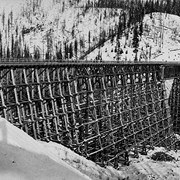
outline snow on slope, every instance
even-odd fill
[[[137,159],[132,159],[132,163],[135,168],[141,173],[145,174],[148,179],[151,180],[179,180],[180,178],[180,150],[177,151],[179,152],[169,151],[161,147],[159,148],[155,148],[155,150],[153,150],[149,151],[147,156],[141,156]],[[153,153],[154,154],[156,152],[165,152],[165,153],[170,155],[176,159],[173,161],[168,162],[162,161],[158,162],[151,159],[150,159]]]
[[[92,47],[99,43],[100,36],[109,36],[110,30],[115,30],[115,26],[118,24],[121,11],[120,9],[100,8],[82,8],[81,5],[86,4],[84,0],[79,1],[79,3],[74,3],[73,1],[59,0],[37,0],[39,1],[26,0],[25,2],[22,0],[18,0],[17,6],[14,2],[14,9],[12,2],[9,7],[4,0],[4,8],[0,8],[0,15],[2,19],[0,22],[0,32],[2,36],[2,50],[3,56],[7,56],[8,47],[11,53],[13,48],[12,45],[14,42],[14,49],[17,45],[21,50],[21,56],[24,56],[25,47],[29,50],[32,56],[37,50],[41,58],[45,58],[45,55],[48,51],[52,57],[56,57],[56,52],[62,51],[61,52],[63,60],[64,58],[72,59],[76,59],[82,56],[87,51]],[[73,53],[73,57],[70,57],[70,52],[65,58],[65,51],[66,47],[71,48]],[[77,42],[77,53],[75,48]],[[3,19],[5,16],[5,22]]]
[[[6,10],[6,20],[4,29],[2,30],[2,22],[0,20],[0,27],[2,34],[3,46],[11,48],[12,34],[18,42],[23,51],[26,46],[32,55],[37,49],[41,55],[41,58],[45,58],[46,51],[50,53],[53,57],[56,57],[56,52],[61,50],[62,58],[67,58],[72,60],[77,59],[85,54],[88,50],[92,49],[91,53],[86,56],[84,60],[93,60],[102,58],[105,61],[110,60],[133,61],[135,57],[134,48],[132,47],[133,31],[133,26],[128,33],[128,38],[123,35],[121,39],[118,40],[120,44],[120,53],[118,56],[117,47],[117,40],[116,38],[109,40],[100,47],[97,48],[96,46],[103,37],[104,35],[107,39],[113,30],[117,29],[119,21],[119,17],[122,12],[122,9],[98,8],[79,8],[86,1],[81,1],[79,3],[74,4],[69,1],[59,0],[55,1],[51,0],[42,0],[38,2],[34,11],[32,2],[27,0],[24,4],[22,0],[18,0],[16,5],[12,9],[13,3],[8,6],[5,0],[3,0],[4,8],[0,7],[1,17]],[[162,13],[153,13],[152,17],[149,15],[145,15],[144,20],[144,31],[143,35],[140,39],[138,51],[138,59],[142,61],[145,60],[165,61],[178,60],[180,56],[180,17],[173,15]],[[10,30],[8,26],[8,19],[11,10],[13,11],[13,20],[11,28]],[[72,58],[69,52],[68,57],[65,57],[65,50],[67,46],[74,53]],[[77,55],[75,48],[77,42]],[[18,32],[18,36],[16,36],[16,32]],[[92,47],[96,47],[94,51]],[[4,51],[6,55],[6,50]]]
[[[41,143],[45,145],[45,147],[55,154],[59,155],[59,158],[62,159],[77,169],[91,177],[94,180],[104,179],[117,180],[121,179],[136,180],[179,180],[180,178],[180,149],[176,152],[172,150],[170,151],[166,149],[161,147],[157,147],[156,146],[154,150],[149,150],[147,156],[139,155],[139,158],[136,158],[130,157],[130,166],[121,166],[119,163],[119,169],[118,171],[109,166],[105,169],[100,167],[93,162],[90,161],[80,156],[63,146],[52,142],[48,143],[43,142]],[[164,152],[174,157],[175,159],[174,161],[168,162],[163,161],[161,162],[155,161],[151,159],[152,154],[156,153],[154,152]]]
[[[25,35],[25,43],[30,47],[30,51],[32,54],[34,50],[34,46],[38,48],[40,52],[48,52],[47,45],[48,47],[47,40],[47,36],[52,39],[51,53],[55,56],[56,48],[62,48],[62,54],[64,54],[65,48],[65,43],[70,46],[72,44],[74,50],[75,42],[76,40],[78,44],[78,48],[77,57],[82,56],[89,48],[95,46],[99,41],[100,34],[104,31],[107,32],[108,37],[109,26],[114,27],[118,23],[119,17],[121,10],[106,8],[108,9],[89,9],[85,10],[81,8],[79,9],[75,7],[67,8],[62,13],[60,7],[56,6],[52,6],[52,10],[51,8],[43,19],[40,15],[39,19],[37,16],[33,17],[33,22],[27,23],[23,23],[27,20],[19,20],[19,24],[21,24],[21,28],[23,27],[28,28],[33,26],[35,27],[39,24],[43,26],[43,30],[33,32],[33,31]],[[74,52],[74,58],[76,58]]]
[[[147,44],[149,43],[149,46],[152,47],[152,53],[151,59],[159,61],[170,61],[179,60],[180,56],[180,17],[174,15],[162,13],[153,13],[152,19],[148,16],[145,17],[144,22],[146,24],[147,28],[147,32],[144,33],[144,43]]]
[[[144,31],[141,39],[139,36],[140,41],[138,51],[138,60],[143,61],[179,61],[180,57],[180,17],[174,15],[162,13],[153,13],[151,18],[150,14],[145,15],[143,23],[144,23]],[[87,60],[95,60],[99,53],[102,55],[102,59],[106,61],[115,60],[118,58],[116,48],[117,50],[117,41],[114,37],[114,41],[108,40],[104,45],[104,46],[99,49],[97,49],[92,52],[87,56]],[[133,31],[133,27],[129,34],[129,38],[127,40],[124,35],[119,41],[121,45],[122,53],[120,56],[120,61],[133,61],[135,57],[135,53],[133,52],[134,48],[132,47]]]
[[[118,178],[124,178],[127,176],[122,171],[118,171],[112,167],[108,166],[107,168],[103,168],[91,161],[86,159],[86,158],[79,155],[75,153],[69,149],[60,144],[59,144],[52,142],[47,143],[43,142],[41,142],[47,149],[58,156],[59,156],[59,158],[66,162],[70,165],[77,169],[83,173],[86,174],[94,180],[105,179],[118,180]]]
[[[14,178],[19,179],[27,180],[25,179],[31,180],[36,179],[40,180],[41,179],[50,179],[54,180],[58,179],[70,180],[74,179],[79,180],[91,180],[89,178],[70,166],[55,155],[47,150],[43,145],[36,141],[21,130],[17,128],[11,124],[6,120],[4,118],[0,118],[0,179],[14,180]]]

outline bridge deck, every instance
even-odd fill
[[[0,67],[1,69],[14,68],[32,68],[37,67],[35,68],[50,67],[74,67],[83,66],[87,67],[89,66],[93,67],[92,66],[98,67],[97,66],[101,67],[104,66],[129,66],[140,66],[138,65],[144,66],[148,66],[155,65],[160,66],[164,66],[164,77],[165,79],[174,78],[180,75],[180,61],[178,62],[170,62],[154,61],[144,62],[146,61],[138,62],[129,62],[119,61],[121,62],[113,61],[105,61],[99,62],[101,61],[96,62],[92,61],[63,61],[51,60],[44,61],[44,60],[26,59],[0,59]]]
[[[13,66],[48,66],[52,66],[56,65],[61,66],[72,66],[87,65],[85,66],[93,65],[97,66],[108,65],[145,65],[157,65],[174,66],[180,66],[180,61],[178,62],[171,62],[153,61],[146,61],[148,62],[143,61],[139,62],[127,61],[106,61],[65,61],[49,60],[45,60],[27,59],[18,59],[14,60],[10,59],[1,59],[0,62],[0,67],[3,67],[8,66],[6,67]]]

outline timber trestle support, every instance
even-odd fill
[[[58,142],[72,149],[78,153],[92,160],[101,165],[108,164],[114,165],[121,159],[123,154],[126,150],[139,144],[144,144],[153,146],[158,145],[171,145],[172,125],[164,83],[163,66],[159,65],[132,65],[102,65],[97,66],[93,65],[61,66],[62,65],[48,66],[29,66],[0,67],[0,115],[4,117],[10,122],[24,131],[34,138],[46,141],[53,141]]]
[[[173,84],[172,87],[170,94],[169,102],[171,115],[173,122],[173,128],[174,132],[180,135],[180,77],[176,76],[178,77],[174,78]]]

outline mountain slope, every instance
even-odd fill
[[[139,39],[138,56],[138,60],[141,61],[178,61],[180,58],[180,17],[175,15],[168,14],[162,13],[152,13],[152,19],[150,14],[148,14],[144,17],[143,24],[143,34],[141,38],[139,35]],[[107,60],[109,61],[118,59],[118,55],[117,51],[118,47],[116,38],[112,41],[110,40],[105,43],[104,46],[91,52],[87,57],[88,60],[95,60],[99,53],[101,55],[103,60]],[[124,61],[134,61],[135,57],[134,49],[132,45],[133,43],[133,27],[129,33],[129,37],[127,39],[124,34],[118,41],[121,45],[119,57],[119,60]]]

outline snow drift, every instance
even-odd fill
[[[87,180],[91,178],[89,178],[70,166],[54,155],[47,150],[46,150],[44,146],[37,141],[36,141],[21,130],[17,128],[11,124],[6,120],[4,118],[0,118],[0,179],[7,180],[31,180],[35,179],[42,180],[40,179],[46,180],[50,179],[54,180],[58,179],[59,180],[72,180],[70,179],[77,180]]]

